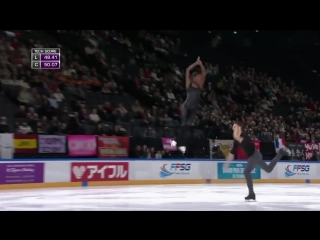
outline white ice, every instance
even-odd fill
[[[0,210],[4,211],[17,210],[36,210],[40,211],[55,210],[82,210],[86,211],[97,210],[108,210],[137,211],[144,210],[148,211],[155,210],[209,211],[214,210],[226,211],[230,210],[243,211],[268,211],[289,210],[308,211],[320,210],[320,185],[312,184],[255,184],[255,190],[257,197],[257,202],[245,202],[244,198],[248,192],[245,184],[207,184],[205,185],[168,185],[146,186],[130,186],[89,188],[57,189],[25,190],[8,191],[10,190],[0,191]]]

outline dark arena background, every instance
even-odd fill
[[[320,115],[319,108],[320,70],[319,31],[211,30],[1,30],[0,40],[0,210],[204,210],[242,210],[246,211],[269,210],[318,210],[320,199]],[[234,143],[232,126],[236,120],[244,123],[243,129],[250,137],[266,162],[272,159],[281,147],[285,146],[291,150],[290,156],[283,157],[271,173],[266,173],[257,166],[252,172],[256,194],[260,196],[255,203],[246,203],[243,199],[247,192],[244,176],[247,157],[242,149],[238,148],[234,161],[226,167],[225,159]],[[206,77],[192,132],[187,137],[187,149],[184,155],[172,143],[181,131],[181,106],[186,98],[185,76],[187,67],[196,61],[199,56],[205,69]]]

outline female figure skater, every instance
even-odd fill
[[[205,80],[206,75],[206,71],[199,57],[198,57],[197,61],[189,66],[186,70],[185,79],[187,97],[185,101],[181,107],[181,121],[182,125],[181,130],[179,136],[176,141],[173,140],[171,144],[174,147],[178,145],[179,150],[184,154],[186,152],[187,140],[187,136],[188,132],[192,138],[193,132],[192,125],[195,119],[199,102],[201,97],[200,96]]]
[[[253,189],[253,183],[251,175],[252,170],[258,165],[263,170],[268,173],[272,172],[272,171],[278,162],[283,156],[290,155],[291,153],[289,149],[285,147],[281,148],[278,153],[275,157],[269,164],[265,163],[260,152],[256,150],[254,144],[250,138],[246,133],[242,132],[242,125],[239,121],[233,125],[233,130],[234,144],[232,149],[226,159],[227,162],[224,164],[224,168],[228,168],[230,163],[234,158],[238,147],[242,148],[246,154],[248,158],[246,167],[244,171],[244,175],[246,179],[248,190],[249,188],[249,195],[244,200],[257,200]]]

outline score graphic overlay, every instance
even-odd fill
[[[58,48],[34,48],[32,49],[31,50],[31,68],[34,69],[60,69],[60,49]]]

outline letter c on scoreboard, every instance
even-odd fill
[[[32,67],[31,65],[32,69],[40,69],[41,68],[40,63],[40,61],[32,61]]]

